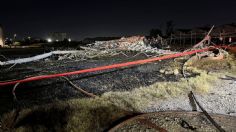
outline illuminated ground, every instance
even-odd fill
[[[235,59],[231,57],[222,61],[208,62],[198,62],[199,67],[203,64],[208,67],[200,67],[201,70],[193,69],[189,77],[189,81],[186,81],[181,74],[182,65],[185,59],[163,61],[145,65],[115,71],[101,72],[94,74],[79,76],[74,76],[70,78],[74,83],[82,88],[99,96],[94,99],[88,98],[83,95],[71,87],[68,83],[61,79],[53,79],[36,82],[37,83],[22,84],[18,87],[16,93],[21,110],[16,120],[16,124],[11,121],[15,118],[14,112],[9,114],[4,114],[2,121],[2,128],[5,129],[12,125],[16,128],[12,130],[24,131],[28,130],[32,131],[36,130],[49,131],[47,130],[56,131],[58,130],[73,131],[79,130],[84,131],[91,131],[95,130],[100,131],[107,129],[117,120],[128,115],[145,112],[152,112],[162,110],[186,110],[191,111],[192,109],[188,102],[189,102],[187,95],[191,89],[197,94],[197,97],[207,111],[214,113],[219,113],[224,114],[235,115],[235,93],[235,80],[227,80],[226,75],[233,77],[235,76]],[[38,75],[66,71],[70,71],[103,65],[112,64],[116,62],[120,62],[146,58],[142,55],[135,58],[129,58],[122,56],[103,58],[92,60],[74,62],[70,60],[58,61],[54,57],[43,61],[20,65],[17,65],[8,71],[5,70],[9,67],[2,68],[0,72],[6,76],[1,76],[1,80],[20,78],[30,75]],[[1,105],[7,107],[1,107],[1,112],[13,110],[12,103],[11,87],[5,87],[1,92]],[[162,69],[179,69],[180,73],[177,75],[162,73]],[[14,108],[20,108],[15,105]],[[210,67],[218,67],[208,69]]]

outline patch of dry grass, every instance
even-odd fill
[[[167,98],[172,97],[178,96],[182,94],[185,94],[192,90],[196,92],[207,92],[210,88],[212,84],[216,79],[215,76],[206,72],[194,69],[191,69],[200,75],[190,78],[188,83],[184,78],[178,82],[164,82],[156,83],[150,86],[138,88],[132,91],[126,92],[109,92],[104,94],[100,97],[96,97],[95,99],[75,99],[56,103],[44,106],[40,106],[29,109],[22,110],[16,124],[17,128],[13,129],[14,130],[22,132],[27,131],[43,131],[52,130],[59,131],[57,130],[72,131],[102,131],[110,126],[113,122],[122,117],[136,113],[141,112],[147,107],[150,102],[157,101]],[[3,123],[6,123],[7,118],[11,118],[11,114],[8,114]]]
[[[236,60],[235,55],[231,54],[228,55],[224,57],[226,58],[222,60],[215,60],[203,59],[192,61],[189,62],[189,66],[190,66],[203,70],[210,72],[218,72],[231,73],[236,75]]]

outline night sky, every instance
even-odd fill
[[[74,39],[80,40],[86,37],[113,36],[120,36],[141,34],[146,35],[151,28],[161,28],[165,26],[166,21],[173,20],[177,27],[185,28],[197,26],[202,26],[207,24],[214,25],[236,22],[236,0],[222,0],[218,1],[214,0],[147,0],[140,1],[134,0],[88,0],[84,1],[76,0],[75,1],[69,0],[15,0],[17,1],[9,0],[1,0],[0,17],[0,24],[4,27],[5,32],[8,37],[15,33],[21,37],[30,36],[46,38],[50,32],[66,32]]]

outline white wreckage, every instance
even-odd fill
[[[172,54],[176,53],[169,50],[165,50],[151,47],[149,44],[145,43],[146,38],[143,36],[133,36],[131,37],[124,38],[126,37],[124,37],[120,39],[107,41],[97,41],[93,44],[89,44],[85,47],[80,47],[84,50],[63,51],[54,51],[47,53],[27,58],[23,58],[14,60],[10,60],[3,62],[0,61],[0,66],[7,65],[12,65],[26,63],[39,60],[48,58],[49,56],[56,55],[60,55],[58,59],[61,60],[66,59],[70,59],[83,60],[95,58],[97,57],[112,56],[116,55],[121,54],[128,57],[124,52],[127,51],[134,51],[138,53],[142,53],[147,54],[149,53],[154,55],[153,56],[163,55],[168,54]]]
[[[133,36],[131,37],[126,37],[128,38],[122,37],[122,38],[117,40],[103,41],[97,41],[93,44],[90,44],[91,48],[103,50],[110,49],[114,49],[124,51],[133,51],[149,53],[160,54],[171,54],[176,53],[169,50],[165,50],[151,47],[148,43],[147,45],[147,39],[143,36]]]

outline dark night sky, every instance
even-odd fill
[[[145,0],[141,1],[135,0],[90,0],[82,1],[78,0],[74,1],[70,0],[14,0],[6,0],[1,1],[0,16],[0,22],[3,26],[7,35],[12,35],[14,32],[21,36],[26,36],[47,37],[47,34],[51,32],[68,32],[73,39],[81,39],[86,37],[107,36],[119,36],[128,35],[147,34],[151,28],[158,28],[165,25],[165,22],[169,20],[173,20],[177,27],[187,27],[200,26],[208,24],[217,24],[215,25],[236,22],[236,0],[173,0]]]

